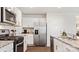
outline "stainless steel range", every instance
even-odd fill
[[[0,29],[0,40],[8,41],[7,40],[9,41],[12,40],[14,41],[14,45],[13,43],[14,46],[13,50],[15,51],[13,52],[23,52],[24,44],[24,37],[20,36],[9,36],[9,32],[8,31],[10,30],[6,29]]]

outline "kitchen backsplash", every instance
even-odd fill
[[[7,25],[9,26],[5,25],[0,25],[0,29],[6,29],[5,33],[11,33],[7,31],[9,30],[10,32],[13,28],[14,30],[14,26]],[[5,34],[1,32],[3,31],[1,30],[0,30],[0,34]]]
[[[7,34],[11,33],[10,32],[9,29],[0,29],[0,35]]]
[[[10,29],[11,30],[15,28],[12,26],[1,26],[0,24],[0,29]]]

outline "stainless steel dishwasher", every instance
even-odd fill
[[[54,39],[51,35],[50,37],[50,51],[53,52],[54,52]]]

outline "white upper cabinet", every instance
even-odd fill
[[[18,26],[22,26],[22,13],[20,9],[16,8],[15,7],[16,19],[16,25]]]
[[[33,14],[28,14],[30,15],[23,15],[23,21],[22,19],[23,25],[23,27],[33,27],[37,26],[37,28],[40,24],[41,26],[45,24],[46,20],[45,19],[45,15],[39,15],[35,14],[37,15]]]

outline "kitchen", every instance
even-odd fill
[[[0,20],[0,52],[78,52],[79,50],[79,45],[78,41],[79,42],[78,38],[79,34],[78,36],[79,27],[78,24],[79,26],[79,14],[78,12],[79,8],[73,7],[64,7],[60,8],[54,7],[32,7],[34,8],[28,7],[1,7],[0,10],[0,17],[1,15]],[[64,35],[63,33],[64,31]]]

